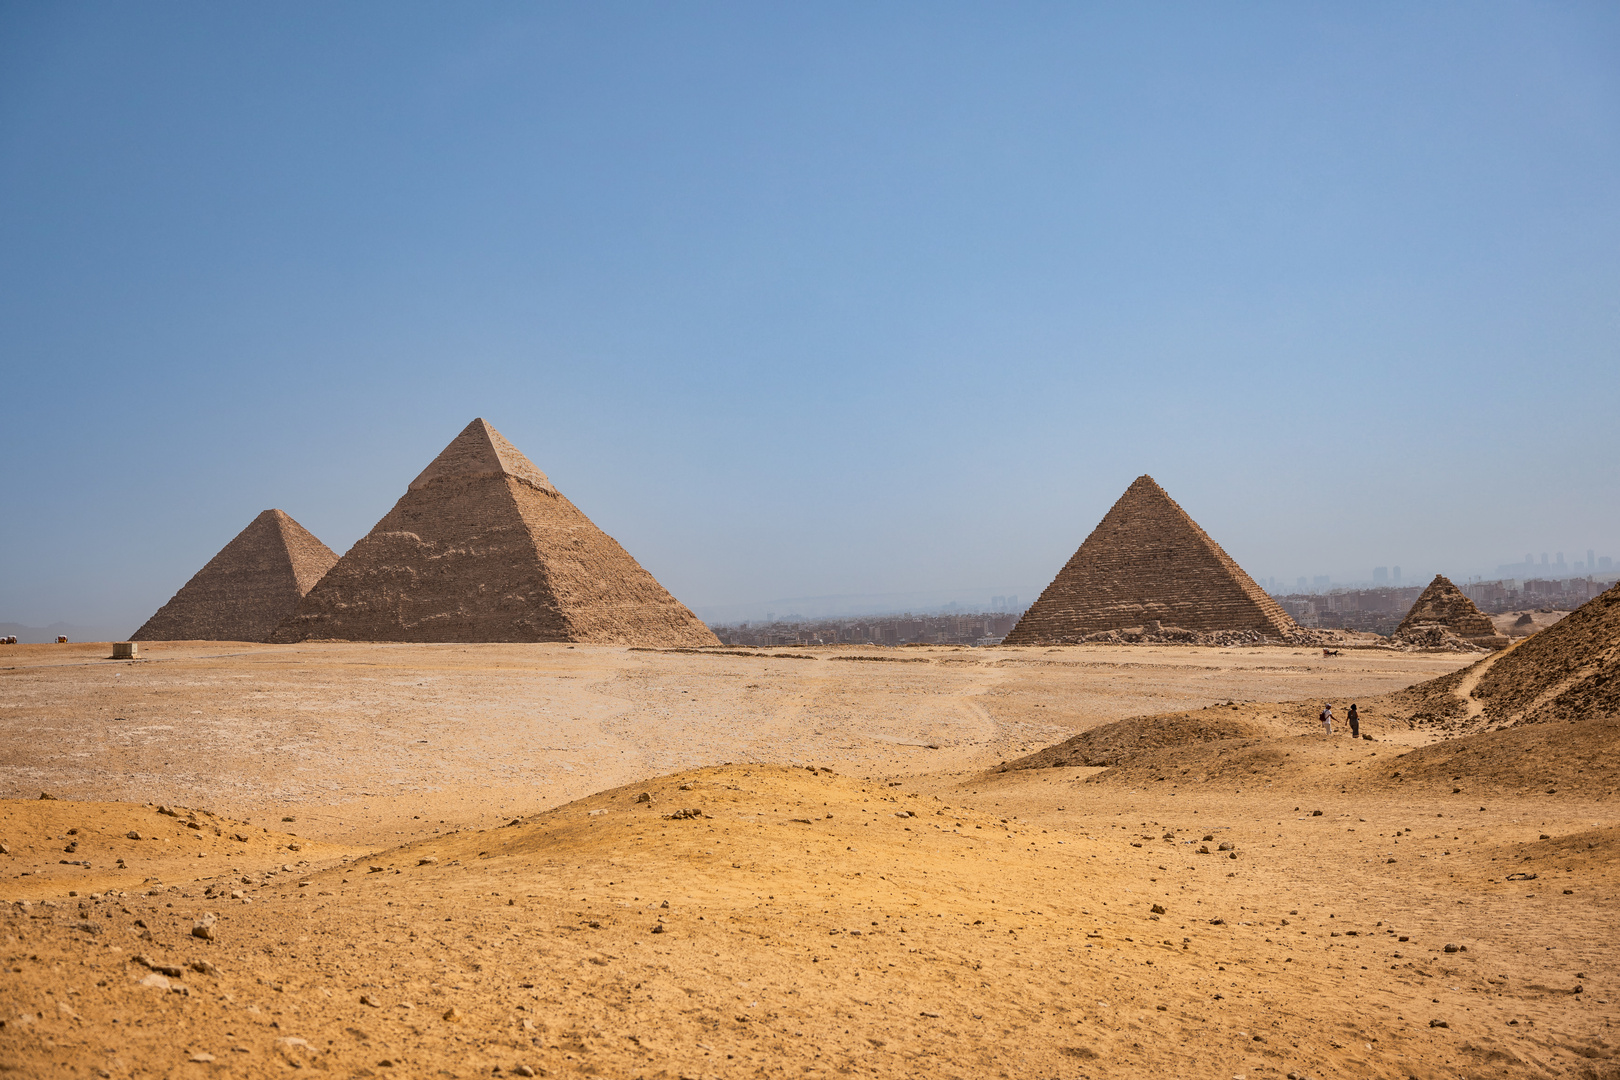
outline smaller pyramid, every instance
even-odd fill
[[[299,602],[339,559],[335,553],[282,510],[270,509],[260,514],[181,588],[179,592],[130,637],[138,641],[197,640],[266,641],[277,626],[295,611]]]
[[[1287,637],[1300,631],[1294,620],[1231,559],[1149,475],[1133,482],[1004,641],[1007,645],[1075,643],[1090,634],[1155,625],[1199,633],[1249,631],[1272,637]]]
[[[1509,638],[1499,633],[1490,619],[1458,588],[1446,577],[1437,574],[1414,604],[1393,635],[1398,640],[1427,644],[1448,634],[1480,647],[1498,649],[1509,645]]]

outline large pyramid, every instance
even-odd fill
[[[132,635],[132,640],[217,640],[264,641],[297,607],[298,603],[338,560],[337,555],[283,511],[273,508],[260,514],[181,588],[177,594]]]
[[[1429,638],[1449,634],[1475,645],[1493,649],[1504,648],[1510,640],[1498,632],[1490,619],[1457,587],[1446,577],[1437,574],[1414,604],[1393,635],[1398,640],[1425,641]]]
[[[561,495],[542,472],[484,420],[476,419],[419,475],[389,513],[344,556],[274,635],[278,643],[317,639],[431,642],[526,642],[559,641],[667,646],[719,644],[717,637],[687,608],[676,600],[618,544]]]
[[[1298,632],[1297,625],[1148,475],[1140,476],[1125,492],[1004,641],[1008,644],[1044,644],[1072,642],[1096,632],[1161,625],[1194,632],[1256,631],[1270,637]]]

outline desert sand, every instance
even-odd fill
[[[8,901],[0,931],[0,1066],[24,1076],[281,1076],[306,1068],[342,1076],[1244,1076],[1612,1076],[1617,724],[1592,721],[1587,755],[1565,754],[1553,724],[1452,738],[1395,714],[1401,687],[1465,669],[1479,654],[1157,647],[653,651],[601,646],[163,643],[122,664],[99,646],[14,646],[0,654],[0,897]],[[1002,769],[1079,734],[1113,765]],[[1362,701],[1369,742],[1321,735],[1314,708]]]

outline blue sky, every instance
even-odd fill
[[[1382,564],[1464,575],[1542,550],[1620,556],[1620,433],[1620,8],[1605,4],[1137,4],[0,5],[0,622],[76,622],[128,633],[262,509],[280,506],[340,552],[364,534],[472,416],[486,416],[684,601],[716,613],[787,596],[1038,592],[1132,479],[1150,472],[1255,576],[1364,578]]]

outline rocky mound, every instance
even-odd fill
[[[1503,648],[1508,644],[1508,638],[1498,633],[1492,621],[1459,589],[1446,577],[1437,574],[1412,607],[1393,635],[1394,640],[1423,648],[1450,648],[1470,646],[1489,649]]]
[[[1560,795],[1593,798],[1612,797],[1620,791],[1620,718],[1610,717],[1583,721],[1536,724],[1464,736],[1418,748],[1388,762],[1389,771],[1375,779],[1403,785],[1460,788],[1459,795],[1467,796],[1491,793]]]
[[[1510,612],[1490,617],[1497,631],[1511,639],[1524,637],[1548,628],[1564,618],[1569,612],[1564,610],[1546,609]]]
[[[997,772],[1066,767],[1115,767],[1133,762],[1149,754],[1169,748],[1201,745],[1224,740],[1260,738],[1278,734],[1283,714],[1303,713],[1305,706],[1264,706],[1264,719],[1253,705],[1227,704],[1194,711],[1125,719],[1093,728],[1057,744],[998,766]]]

